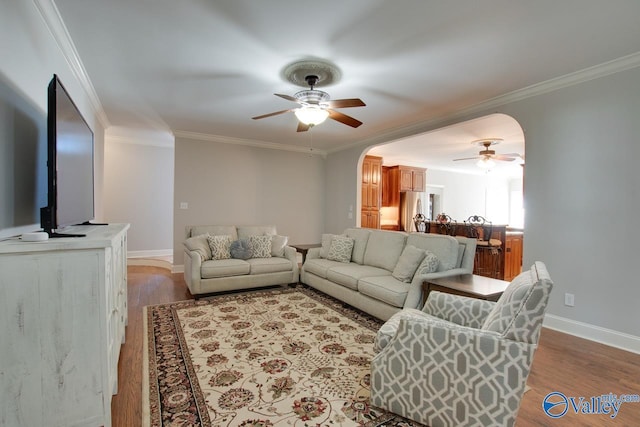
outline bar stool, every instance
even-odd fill
[[[423,214],[419,213],[415,215],[413,219],[416,231],[425,233],[428,232],[427,228],[428,222],[426,222],[426,218]]]
[[[446,214],[441,212],[436,218],[436,225],[437,233],[444,234],[452,236],[456,236],[456,227],[457,229],[456,221]]]
[[[488,221],[483,217],[479,215],[473,215],[464,221],[467,234],[467,237],[477,239],[476,254],[474,264],[474,274],[494,278],[500,278],[500,265],[502,246],[502,241],[492,238],[493,227],[491,221]]]

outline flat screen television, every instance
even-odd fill
[[[94,204],[94,134],[56,74],[54,75],[48,87],[47,145],[48,205],[41,209],[41,227],[52,237],[78,237],[83,235],[63,233],[64,228],[72,225],[87,224],[95,217]]]

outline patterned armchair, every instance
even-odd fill
[[[548,300],[553,284],[543,263],[537,261],[529,271],[523,272],[513,280],[497,303],[437,292],[431,292],[423,310],[406,309],[392,316],[379,330],[375,344],[377,354],[371,362],[371,404],[410,419],[433,427],[488,426],[513,426],[515,421],[530,370]]]

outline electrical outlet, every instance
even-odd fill
[[[181,202],[180,205],[180,209],[188,209],[188,202]]]
[[[566,293],[565,294],[565,301],[564,303],[566,306],[573,307],[575,302],[574,299],[574,294]]]

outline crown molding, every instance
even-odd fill
[[[105,139],[107,144],[114,143],[127,144],[143,146],[150,146],[154,147],[174,149],[175,145],[173,140],[160,139],[152,138],[141,138],[133,136],[113,135],[106,134]]]
[[[83,64],[56,5],[53,0],[33,0],[36,7],[40,13],[47,27],[55,40],[71,70],[73,74],[78,81],[88,97],[93,110],[104,129],[110,128],[110,122],[105,112],[97,94]]]
[[[453,113],[436,117],[410,125],[389,130],[373,137],[342,146],[338,148],[326,151],[329,154],[356,147],[376,145],[426,132],[432,130],[437,126],[480,112],[496,108],[504,105],[561,89],[634,68],[640,66],[640,51],[632,54],[562,76],[545,81],[492,98],[459,110]]]
[[[174,131],[174,137],[179,138],[228,144],[248,146],[259,148],[271,149],[296,152],[314,155],[319,155],[326,159],[327,151],[306,147],[268,142],[264,141],[223,136],[186,131],[179,131]]]

